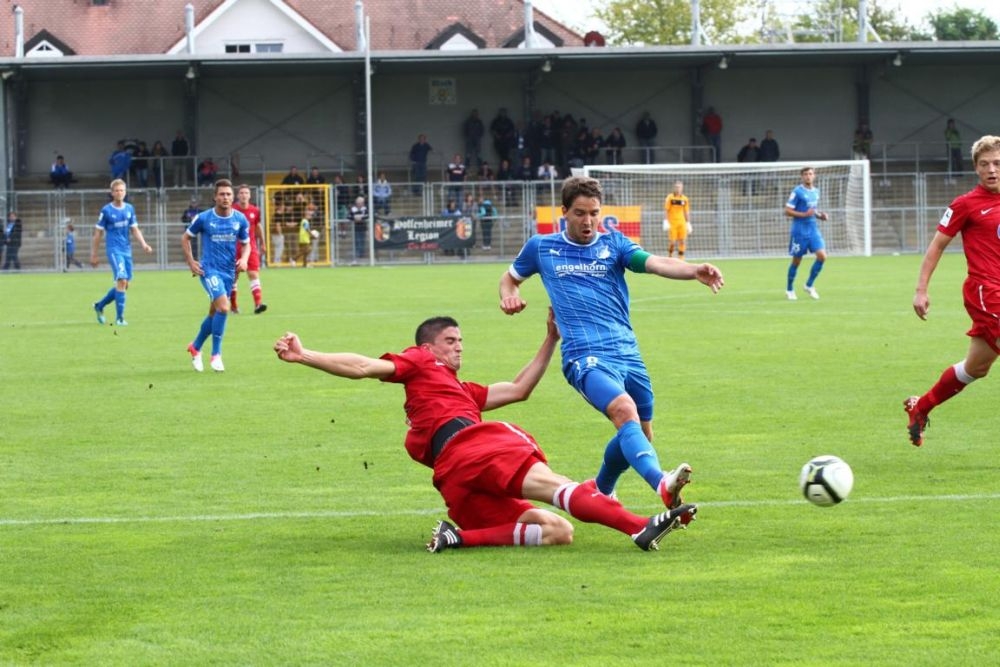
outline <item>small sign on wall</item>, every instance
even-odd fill
[[[429,81],[429,103],[432,105],[455,105],[457,101],[456,79],[452,78],[446,78],[432,77]]]

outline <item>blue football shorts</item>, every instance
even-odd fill
[[[588,356],[571,361],[563,366],[563,372],[568,382],[593,406],[604,414],[612,401],[624,393],[631,396],[637,407],[638,414],[641,421],[651,421],[653,416],[654,398],[650,379],[646,367],[640,358],[618,359],[610,359],[593,356]]]

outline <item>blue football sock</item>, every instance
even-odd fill
[[[200,351],[208,337],[211,335],[212,329],[212,316],[207,316],[202,322],[198,333],[193,343],[194,348],[199,351]]]
[[[787,291],[792,291],[794,288],[794,281],[797,275],[798,265],[792,263],[789,267],[787,277]]]
[[[211,327],[212,349],[212,357],[221,354],[221,346],[227,318],[227,312],[216,312],[212,317]]]
[[[597,488],[603,493],[607,495],[614,491],[617,482],[621,474],[628,469],[629,465],[620,447],[618,433],[607,443],[602,464],[595,478]]]
[[[618,438],[622,452],[627,461],[652,488],[656,490],[663,476],[662,470],[657,455],[638,422],[631,421],[624,424],[618,431]]]
[[[811,268],[809,278],[806,285],[807,287],[811,287],[819,274],[823,267],[824,262],[819,260],[815,260]]]
[[[126,299],[126,291],[115,291],[114,299],[116,306],[116,320],[123,320],[124,311]]]
[[[117,291],[116,287],[112,287],[101,300],[98,301],[97,304],[98,309],[103,310],[103,308],[115,300]]]

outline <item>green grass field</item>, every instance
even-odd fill
[[[265,271],[266,315],[233,317],[225,335],[226,374],[193,373],[185,349],[206,309],[201,287],[185,272],[140,272],[130,288],[126,329],[96,325],[89,306],[112,284],[108,272],[0,276],[0,665],[625,665],[984,665],[996,661],[1000,597],[995,381],[984,380],[935,412],[922,450],[908,445],[901,399],[928,389],[945,367],[964,357],[968,322],[959,295],[965,260],[948,255],[934,278],[930,321],[920,322],[910,305],[920,257],[832,258],[817,285],[823,300],[784,300],[785,260],[719,262],[728,284],[716,297],[701,285],[631,276],[634,321],[657,394],[656,446],[665,467],[689,460],[696,472],[684,498],[701,505],[698,522],[664,539],[660,552],[641,552],[625,536],[598,526],[579,524],[572,547],[475,549],[429,554],[422,549],[443,507],[426,470],[405,454],[401,387],[339,379],[276,360],[270,345],[286,329],[298,332],[309,347],[374,355],[406,347],[419,320],[448,313],[460,320],[465,341],[464,378],[487,383],[513,377],[542,341],[547,300],[537,278],[524,286],[530,309],[512,319],[497,309],[496,284],[503,265]],[[534,432],[556,470],[580,480],[593,476],[612,427],[565,384],[555,362],[530,401],[491,413]],[[830,509],[814,508],[798,495],[798,471],[809,457],[834,453],[851,463],[857,480],[849,501]],[[655,495],[630,472],[618,489],[624,503],[644,515],[660,510]]]

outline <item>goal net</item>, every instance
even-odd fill
[[[794,187],[799,184],[801,170],[808,165],[816,170],[814,186],[819,189],[819,210],[828,213],[828,220],[818,223],[830,254],[871,256],[871,191],[869,162],[865,160],[839,161],[694,164],[593,165],[583,168],[583,174],[601,180],[605,206],[635,206],[641,209],[641,241],[644,248],[656,254],[666,254],[668,239],[663,227],[666,199],[679,180],[683,185],[683,194],[689,198],[691,231],[687,243],[687,256],[716,257],[759,257],[787,255],[791,219],[784,214],[784,208]]]

